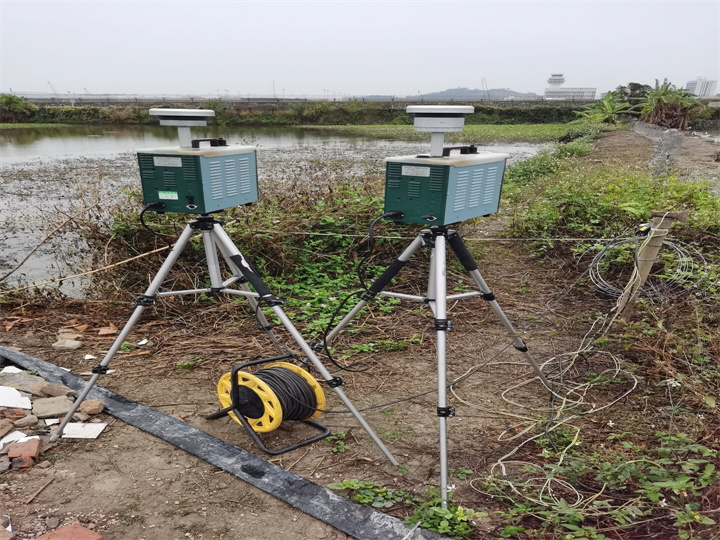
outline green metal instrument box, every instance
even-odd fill
[[[392,221],[441,226],[495,213],[498,209],[507,154],[487,152],[479,152],[475,154],[452,155],[444,157],[405,156],[386,158],[385,212],[398,211],[405,215],[401,218],[392,218]]]
[[[258,200],[258,189],[255,147],[239,146],[217,146],[213,147],[190,148],[180,147],[145,149],[137,151],[144,203],[161,202],[165,205],[162,211],[195,214],[203,214],[250,203]]]

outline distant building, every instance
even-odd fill
[[[715,95],[717,84],[717,80],[709,80],[705,78],[699,77],[694,80],[687,83],[685,89],[699,98],[713,97]]]
[[[549,100],[594,100],[596,95],[596,88],[581,88],[563,87],[562,85],[565,81],[563,74],[552,74],[547,81],[550,86],[544,90],[544,99]]]

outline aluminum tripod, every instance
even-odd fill
[[[272,294],[255,269],[240,252],[223,228],[224,222],[203,213],[187,225],[144,294],[135,301],[136,308],[101,362],[92,370],[93,375],[58,428],[53,434],[51,440],[55,440],[60,437],[65,427],[102,374],[107,373],[110,362],[140,318],[145,308],[153,305],[158,297],[207,293],[212,294],[231,294],[245,296],[256,313],[260,324],[265,329],[271,328],[258,305],[263,304],[270,307],[290,335],[322,377],[329,385],[392,464],[397,466],[398,462],[348,398],[340,386],[344,383],[340,377],[333,377],[318,358],[312,348],[304,339],[281,308],[282,300]],[[211,284],[209,288],[162,292],[158,291],[190,239],[193,233],[201,230]],[[223,282],[218,255],[219,250],[233,276]],[[281,352],[286,352],[272,334],[268,331],[275,346]],[[230,289],[229,284],[239,284],[240,289]],[[251,291],[248,283],[252,286],[255,292]]]
[[[447,319],[446,306],[449,301],[479,296],[489,302],[491,306],[512,338],[514,347],[524,355],[527,361],[545,387],[552,392],[550,383],[507,317],[498,304],[495,297],[478,270],[477,265],[457,232],[446,227],[435,226],[420,232],[413,242],[388,267],[369,287],[355,306],[326,337],[327,344],[347,325],[368,302],[379,295],[428,303],[433,311],[436,334],[438,401],[437,413],[439,420],[441,495],[444,507],[447,507],[448,491],[447,435],[447,418],[454,416],[455,408],[447,406],[446,344],[446,332],[452,329],[452,323]],[[431,251],[428,285],[428,292],[426,297],[389,292],[383,290],[402,269],[412,256],[421,247],[429,247]],[[478,291],[447,296],[446,288],[446,244],[448,244],[466,270],[477,284]]]

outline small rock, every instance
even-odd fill
[[[45,469],[52,467],[52,462],[48,460],[46,460],[41,462],[36,465],[40,468]]]
[[[7,471],[10,467],[11,463],[9,458],[7,456],[3,456],[1,457],[0,458],[0,472],[2,472]]]
[[[33,405],[33,414],[39,418],[57,418],[65,415],[69,411],[73,404],[72,400],[66,396],[59,396],[55,397],[43,398],[34,400]]]
[[[100,418],[94,417],[96,418],[91,418],[89,421],[89,423],[103,423],[103,420]]]
[[[83,401],[79,407],[79,411],[89,415],[93,415],[101,413],[104,409],[104,403],[99,400],[90,399]]]
[[[2,438],[9,433],[14,430],[14,425],[12,421],[8,419],[0,419],[0,439]]]
[[[81,341],[71,340],[60,340],[52,344],[52,347],[57,350],[74,350],[79,349],[82,345]]]
[[[63,340],[79,340],[82,336],[82,334],[75,333],[71,332],[63,332],[61,331],[58,335],[58,340],[62,341]]]
[[[49,383],[47,383],[40,388],[41,392],[48,396],[53,397],[69,395],[75,395],[76,391],[62,385]]]
[[[20,419],[13,421],[13,423],[16,428],[23,428],[35,426],[39,421],[38,417],[34,415],[30,414]]]
[[[78,422],[87,422],[90,418],[90,416],[82,412],[77,412],[73,415],[72,420]]]
[[[60,522],[60,520],[56,517],[48,517],[45,521],[46,526],[50,529],[54,529],[58,527]],[[41,464],[37,466],[41,466],[43,464]]]

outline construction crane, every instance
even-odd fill
[[[48,80],[47,82],[50,87],[52,90],[56,99],[59,101],[61,100],[60,96],[56,89],[50,81]]]

